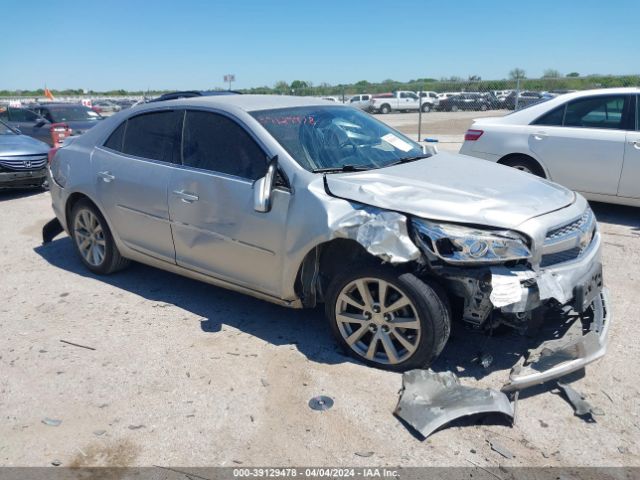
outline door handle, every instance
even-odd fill
[[[628,142],[629,144],[634,146],[634,148],[639,149],[640,149],[640,140],[633,140]]]
[[[175,195],[179,197],[184,203],[188,203],[190,204],[195,202],[199,200],[199,196],[189,192],[185,192],[184,190],[178,190],[171,192]]]
[[[98,172],[98,177],[102,179],[105,183],[109,183],[116,179],[114,175],[113,175],[108,171],[104,171],[102,172]]]
[[[544,132],[537,132],[533,134],[533,138],[537,140],[542,140],[549,136],[548,135],[548,134]]]

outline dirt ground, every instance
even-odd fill
[[[588,367],[584,376],[574,375],[573,386],[603,412],[590,424],[575,416],[569,404],[549,387],[534,388],[521,394],[517,424],[513,428],[502,417],[475,418],[453,424],[422,442],[393,415],[402,375],[364,367],[339,353],[320,311],[290,310],[138,264],[113,276],[97,277],[83,268],[66,234],[47,245],[41,245],[41,227],[53,216],[48,192],[0,192],[0,271],[0,466],[45,466],[58,459],[63,466],[143,466],[147,465],[230,466],[276,465],[281,466],[470,466],[470,462],[485,466],[640,466],[640,333],[636,325],[640,310],[637,298],[640,281],[640,209],[593,204],[604,234],[605,281],[611,291],[613,312],[608,355],[598,363]],[[523,346],[524,338],[509,333],[489,338],[458,327],[434,370],[456,369],[463,384],[501,387]],[[323,413],[308,408],[309,398],[320,394],[332,396],[336,405]],[[471,361],[480,347],[494,354],[495,362],[486,371]],[[499,440],[515,457],[508,460],[490,449],[487,439]],[[62,421],[58,426],[48,425],[45,419]]]

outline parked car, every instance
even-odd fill
[[[459,95],[450,96],[444,100],[440,100],[437,108],[441,111],[485,111],[494,107],[486,95],[478,93],[464,93]]]
[[[371,108],[371,104],[372,94],[359,94],[351,97],[348,103],[351,106],[356,107],[366,111],[370,111],[372,107]]]
[[[70,135],[81,135],[104,119],[101,115],[90,108],[80,104],[66,103],[57,103],[51,102],[49,103],[36,105],[33,109],[37,114],[43,117],[52,124],[59,124],[70,131]]]
[[[51,129],[51,122],[34,112],[26,108],[16,107],[0,107],[0,120],[14,129],[16,129],[23,134],[49,144],[53,144]]]
[[[20,133],[0,120],[0,188],[16,188],[41,187],[46,179],[47,170],[46,165],[49,148],[47,144]]]
[[[505,108],[512,110],[517,109],[515,108],[521,109],[537,103],[543,102],[553,97],[540,92],[526,91],[519,92],[513,91],[505,98],[504,103]]]
[[[122,108],[121,106],[113,101],[109,100],[98,100],[96,101],[92,101],[91,108],[95,111],[99,113],[114,113],[119,112]]]
[[[416,93],[409,91],[399,91],[393,93],[374,95],[371,101],[371,111],[378,113],[387,114],[396,111],[418,111],[421,106],[420,98]],[[431,109],[431,105],[427,103],[422,104],[423,111],[427,112]]]
[[[460,153],[470,155],[511,166],[562,184],[581,193],[591,200],[640,206],[640,122],[638,110],[639,88],[621,88],[584,91],[562,95],[541,104],[501,117],[476,119],[468,132]]]
[[[424,112],[426,112],[437,109],[437,106],[439,102],[438,94],[433,91],[420,91],[416,93],[422,100],[422,108]]]
[[[609,309],[606,293],[601,287],[600,234],[585,199],[563,187],[500,165],[449,153],[427,155],[419,144],[358,109],[311,98],[278,96],[246,95],[186,99],[146,104],[107,119],[82,136],[71,139],[53,154],[50,166],[52,207],[60,223],[67,230],[84,265],[98,275],[123,269],[131,259],[290,307],[310,307],[323,303],[329,326],[344,349],[369,365],[396,370],[424,367],[436,358],[447,342],[453,317],[487,330],[503,323],[522,328],[535,321],[530,314],[559,304],[574,308],[590,328],[588,355],[577,347],[569,360],[552,363],[553,369],[512,375],[511,384],[521,388],[580,368],[604,354]]]

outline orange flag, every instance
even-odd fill
[[[50,90],[46,87],[45,86],[44,93],[45,97],[46,97],[53,101],[54,99],[54,97]]]

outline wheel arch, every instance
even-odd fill
[[[67,232],[71,234],[71,213],[74,206],[81,200],[85,199],[91,203],[100,213],[107,223],[107,225],[119,249],[121,245],[120,237],[114,229],[109,218],[105,214],[104,210],[88,195],[85,192],[77,191],[70,194],[66,200],[64,212],[65,212],[65,223],[67,228]]]
[[[535,157],[530,153],[516,152],[512,152],[501,157],[496,163],[503,165],[510,160],[520,157],[525,157],[539,167],[544,175],[544,178],[551,180],[551,177],[548,169],[544,163],[539,159]]]
[[[384,260],[371,254],[356,240],[343,238],[336,238],[319,244],[309,250],[303,259],[298,269],[295,282],[295,293],[302,301],[304,307],[315,307],[318,303],[322,303],[329,284],[336,274],[344,270],[345,266],[351,264],[381,265]],[[413,271],[414,262],[408,262],[392,266],[402,271]]]

